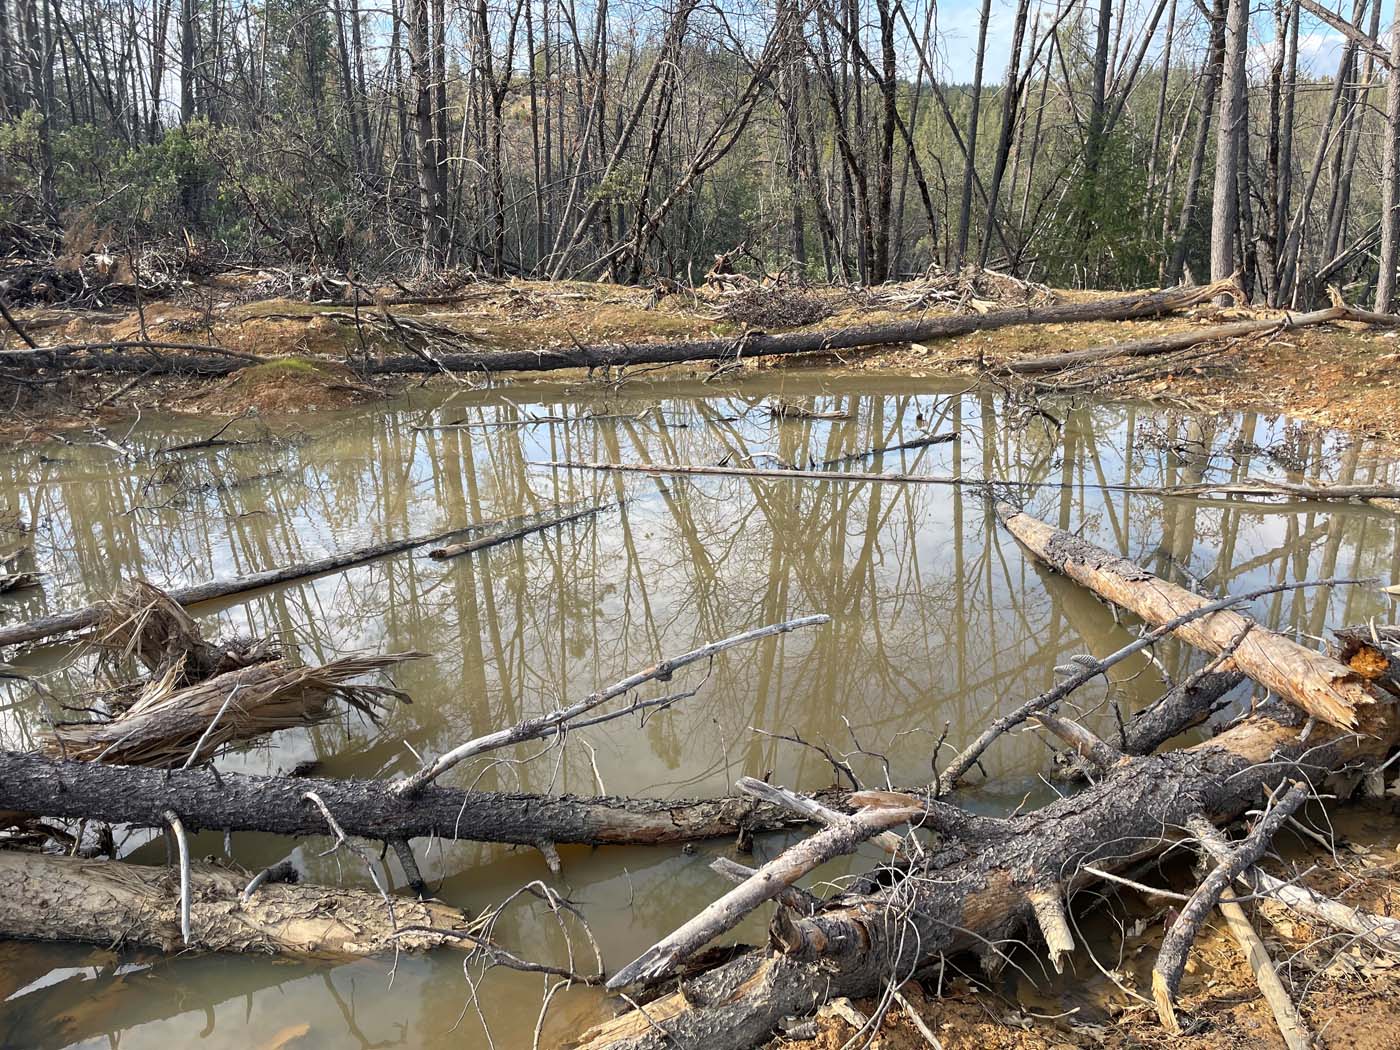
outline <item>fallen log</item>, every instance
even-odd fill
[[[704,1046],[709,1050],[738,1050],[763,1042],[785,1017],[809,1015],[830,998],[872,996],[890,981],[898,984],[927,962],[967,949],[989,950],[1033,917],[1032,894],[1071,892],[1095,881],[1084,865],[1119,870],[1165,849],[1173,839],[1172,830],[1202,811],[1213,821],[1229,820],[1257,803],[1262,793],[1292,779],[1314,779],[1348,764],[1381,755],[1400,735],[1394,704],[1383,704],[1373,721],[1377,735],[1303,739],[1303,716],[1274,704],[1210,741],[1185,750],[1119,763],[1098,783],[1036,811],[1002,821],[977,821],[931,853],[928,867],[905,879],[888,870],[893,884],[864,898],[839,898],[818,915],[793,917],[780,910],[770,931],[772,949],[750,951],[713,970],[681,982],[681,988],[598,1026],[581,1037],[580,1050],[663,1050],[678,1045]]]
[[[449,946],[470,950],[480,944],[469,936],[474,924],[462,911],[440,902],[394,898],[396,923],[391,921],[380,894],[347,888],[285,883],[265,885],[247,902],[239,900],[245,876],[211,865],[193,864],[189,943],[182,938],[179,895],[173,888],[173,869],[110,861],[93,861],[0,849],[0,938],[85,942],[109,946],[147,946],[166,952],[189,948],[207,951],[256,953],[334,959]],[[457,931],[457,937],[432,930]]]
[[[712,338],[641,344],[594,344],[544,350],[501,350],[470,353],[435,353],[430,363],[415,355],[398,356],[363,365],[361,370],[373,374],[416,373],[444,370],[459,372],[543,371],[567,368],[603,368],[628,365],[682,363],[700,361],[733,361],[762,356],[819,355],[836,351],[931,340],[1018,325],[1055,324],[1085,321],[1118,321],[1157,316],[1201,304],[1236,287],[1233,279],[1193,288],[1173,288],[1094,301],[1058,304],[1044,307],[1013,307],[989,312],[928,317],[915,320],[858,325],[836,330],[781,333],[747,332],[736,338]]]
[[[1208,342],[1219,342],[1299,328],[1346,321],[1382,325],[1400,325],[1400,315],[1378,314],[1340,304],[1323,309],[1301,314],[1287,314],[1282,318],[1248,320],[1218,325],[1209,325],[1121,343],[1008,362],[1003,368],[1014,374],[1034,374],[1061,370],[1120,357],[1143,357],[1186,349]]]
[[[319,836],[327,833],[324,818],[302,798],[309,791],[323,799],[348,835],[384,841],[425,837],[498,842],[534,846],[542,842],[596,845],[627,844],[673,844],[804,825],[806,818],[749,798],[683,799],[600,797],[473,791],[430,785],[410,799],[397,796],[386,781],[265,776],[216,771],[207,767],[173,770],[56,759],[37,754],[0,751],[0,807],[58,818],[86,818],[151,827],[163,826],[165,810],[174,810],[190,830],[258,831],[291,836]],[[834,790],[814,793],[828,807],[848,813],[847,792]]]
[[[663,475],[770,478],[809,481],[863,482],[1011,489],[1064,488],[1061,482],[1049,479],[1034,481],[943,475],[830,470],[831,466],[884,451],[880,449],[850,457],[832,460],[810,469],[791,467],[751,467],[666,463],[619,463],[603,461],[531,460],[526,465],[541,468]],[[1383,485],[1332,485],[1317,481],[1283,482],[1248,479],[1241,482],[1216,485],[1153,486],[1106,482],[1077,486],[1094,490],[1194,500],[1202,506],[1230,506],[1233,501],[1198,498],[1211,494],[1278,497],[1293,496],[1302,499],[1294,508],[1274,504],[1275,510],[1308,509],[1306,501],[1360,500],[1388,510],[1387,501],[1400,501],[1400,487]]]
[[[1185,642],[1215,655],[1228,648],[1246,628],[1251,628],[1221,669],[1238,670],[1319,720],[1349,731],[1372,732],[1372,720],[1382,716],[1384,693],[1372,687],[1360,674],[1329,656],[1307,648],[1231,610],[1223,610],[1184,624],[1172,632]],[[1002,502],[996,508],[1000,520],[1025,548],[1049,567],[1064,574],[1104,598],[1155,626],[1209,604],[1209,600],[1157,577],[1133,563],[1068,532],[1052,527]]]
[[[83,343],[67,343],[41,347],[31,344],[29,349],[0,350],[0,367],[39,369],[61,367],[66,359],[78,354],[90,354],[97,351],[170,350],[211,355],[242,363],[232,367],[237,368],[252,364],[266,363],[269,359],[256,354],[215,345],[174,341],[140,340],[118,340]],[[148,366],[158,365],[165,359],[163,355],[155,354],[144,359]]]
[[[168,590],[167,595],[181,606],[189,606],[258,590],[267,587],[341,570],[464,534],[475,535],[486,541],[477,548],[507,542],[515,537],[575,518],[574,512],[552,508],[540,512],[467,525],[435,533],[385,541],[289,566]],[[107,605],[100,602],[70,612],[51,615],[24,623],[0,628],[0,646],[13,645],[81,630],[97,623]]]

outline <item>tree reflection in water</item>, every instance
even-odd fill
[[[281,565],[380,539],[539,509],[555,501],[626,500],[618,510],[454,561],[431,562],[420,551],[197,611],[229,632],[284,634],[316,661],[354,650],[424,649],[436,657],[404,669],[398,681],[415,697],[379,729],[354,721],[283,734],[269,747],[225,760],[230,769],[279,770],[313,759],[325,775],[391,775],[470,736],[511,723],[694,644],[810,612],[830,613],[832,624],[725,653],[696,697],[648,720],[605,723],[528,763],[538,745],[486,757],[449,774],[454,783],[523,790],[698,795],[723,793],[739,774],[765,775],[800,789],[830,785],[834,770],[818,752],[750,730],[796,735],[844,753],[865,784],[924,782],[946,722],[949,744],[965,743],[995,714],[1048,686],[1055,665],[1074,652],[1108,653],[1129,639],[1129,628],[1087,593],[1031,564],[992,522],[978,488],[774,479],[625,475],[531,468],[529,460],[815,465],[842,460],[849,469],[962,475],[1041,484],[1014,491],[1038,517],[1085,533],[1166,577],[1213,594],[1314,576],[1400,576],[1400,534],[1390,513],[1366,507],[1134,495],[1111,488],[1305,474],[1346,482],[1391,482],[1396,468],[1378,449],[1254,415],[1210,418],[1127,404],[1049,405],[1047,415],[1007,416],[994,391],[816,375],[764,377],[728,387],[686,382],[626,383],[619,392],[593,386],[538,385],[534,402],[483,390],[310,421],[302,440],[183,453],[179,472],[156,449],[208,426],[186,420],[143,420],[131,434],[127,459],[104,447],[34,445],[0,455],[0,501],[32,520],[43,590],[4,597],[0,615],[15,621],[99,598],[127,576],[175,585]],[[62,1047],[119,1033],[122,1048],[153,1046],[209,1029],[207,1046],[253,1046],[306,1022],[308,1045],[476,1045],[482,1034],[475,1014],[451,1031],[467,993],[454,958],[403,959],[392,989],[377,962],[328,969],[252,959],[117,960],[78,948],[8,947],[9,1000],[0,1009],[0,1044]],[[653,941],[720,891],[705,852],[564,849],[565,887],[589,916],[613,964]],[[433,843],[422,849],[425,873],[452,902],[479,909],[546,871],[537,854],[494,846]],[[1195,654],[1170,644],[1114,670],[1112,688],[1085,689],[1078,701],[1089,724],[1111,735],[1114,703],[1133,710],[1200,662]],[[1328,626],[1392,614],[1379,594],[1351,588],[1283,593],[1255,608],[1269,622],[1315,638]],[[1047,748],[1032,732],[1001,739],[985,759],[991,786],[968,792],[969,805],[1001,810],[1046,793]],[[482,990],[497,1047],[528,1046],[542,992],[537,978],[492,973]],[[89,685],[90,664],[58,646],[23,658],[58,700]],[[497,928],[517,953],[544,956],[560,950],[551,924],[524,906]],[[9,747],[29,747],[51,704],[11,686],[2,726]],[[547,1031],[573,1031],[599,1005],[592,991],[556,998]],[[266,836],[236,835],[233,855],[250,868],[281,857],[289,844]],[[869,459],[850,456],[915,437],[922,429],[959,431],[961,440]],[[307,843],[296,854],[313,879],[359,879]],[[762,399],[778,394],[841,419],[771,419]],[[497,423],[537,415],[568,417],[567,423],[418,430],[423,422]],[[195,849],[219,854],[222,837],[207,835]]]

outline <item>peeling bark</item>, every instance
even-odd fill
[[[1372,721],[1386,717],[1378,693],[1355,671],[1332,658],[1266,629],[1239,613],[1223,610],[1187,623],[1173,633],[1184,641],[1214,655],[1228,648],[1248,625],[1254,624],[1221,669],[1238,670],[1321,721],[1346,730],[1373,732]],[[1099,595],[1156,626],[1210,601],[1166,581],[1127,560],[1001,503],[996,510],[1003,524],[1035,557]]]
[[[209,951],[247,952],[334,959],[445,946],[471,948],[476,941],[421,930],[396,936],[395,926],[467,931],[470,923],[463,911],[441,903],[394,898],[396,924],[391,922],[383,899],[378,894],[347,888],[281,883],[264,885],[245,904],[239,900],[246,877],[222,868],[197,864],[192,866],[191,948]],[[0,850],[0,936],[19,939],[86,942],[103,945],[147,946],[169,953],[183,948],[176,869],[107,861],[95,861]]]

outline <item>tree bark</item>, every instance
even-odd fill
[[[174,869],[109,861],[97,861],[0,850],[0,937],[150,947],[166,952],[192,949],[337,959],[446,946],[470,948],[479,942],[432,932],[394,933],[405,926],[465,932],[470,919],[458,909],[439,902],[394,897],[394,922],[380,894],[356,889],[273,882],[260,887],[245,904],[240,899],[247,878],[226,869],[200,864],[192,865],[191,942],[183,944]]]
[[[1375,310],[1387,313],[1392,307],[1395,297],[1396,270],[1400,262],[1400,16],[1393,20],[1391,31],[1391,69],[1387,76],[1386,105],[1386,120],[1384,133],[1379,268],[1375,302]]]
[[[1228,648],[1248,625],[1250,630],[1221,669],[1237,670],[1323,722],[1348,731],[1369,732],[1373,721],[1389,718],[1387,698],[1373,690],[1362,676],[1333,658],[1306,648],[1233,611],[1219,611],[1186,624],[1173,633],[1185,642],[1215,655]],[[1206,604],[1208,600],[1155,576],[1140,567],[1070,533],[1052,527],[1001,502],[996,509],[1003,524],[1037,559],[1154,626]]]
[[[1236,270],[1235,242],[1239,216],[1238,180],[1239,176],[1239,137],[1244,134],[1244,108],[1247,85],[1245,68],[1248,28],[1248,0],[1229,0],[1226,19],[1224,62],[1216,145],[1216,160],[1211,233],[1211,280],[1220,280],[1230,277]]]
[[[305,778],[247,775],[201,768],[169,770],[52,759],[40,755],[0,751],[0,810],[64,818],[87,818],[155,827],[163,826],[165,810],[176,811],[187,828],[263,832],[293,836],[325,835],[325,820],[302,796],[311,790],[321,797],[347,834],[380,841],[428,837],[535,845],[544,842],[594,845],[679,843],[803,825],[805,819],[772,805],[738,797],[710,799],[650,799],[469,791],[432,785],[408,800],[393,793],[388,782],[373,780]],[[845,791],[815,793],[829,807],[848,811]]]
[[[1121,869],[1163,850],[1172,840],[1171,831],[1199,812],[1220,823],[1257,804],[1260,792],[1296,778],[1313,778],[1354,761],[1382,755],[1400,731],[1393,704],[1376,723],[1379,737],[1302,738],[1302,718],[1282,708],[1275,717],[1255,715],[1211,741],[1186,750],[1121,763],[1097,784],[1035,812],[1002,821],[977,821],[932,855],[926,877],[899,879],[891,886],[810,917],[793,918],[780,911],[771,931],[773,950],[753,950],[697,978],[682,980],[680,989],[585,1032],[578,1050],[668,1050],[676,1045],[736,1050],[762,1042],[785,1017],[806,1015],[832,997],[872,995],[890,979],[903,980],[923,962],[1008,938],[1032,916],[1031,894],[1058,887],[1062,893],[1090,885],[1094,877],[1080,868]]]

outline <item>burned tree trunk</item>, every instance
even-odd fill
[[[785,1017],[807,1015],[830,998],[875,994],[886,981],[904,979],[923,963],[957,952],[989,945],[1033,919],[1032,897],[1072,892],[1094,881],[1083,865],[1119,869],[1165,849],[1174,829],[1201,812],[1216,822],[1231,819],[1259,802],[1262,792],[1295,778],[1312,779],[1355,762],[1381,755],[1400,734],[1394,704],[1378,705],[1374,738],[1345,734],[1303,741],[1301,715],[1284,708],[1248,719],[1215,739],[1184,751],[1122,762],[1095,785],[1038,811],[1002,821],[975,820],[930,857],[929,869],[865,897],[844,897],[837,907],[810,917],[791,917],[780,911],[771,932],[773,950],[751,950],[726,965],[681,983],[681,989],[586,1032],[580,1045],[587,1050],[661,1050],[677,1045],[705,1046],[709,1050],[736,1050],[762,1042]]]
[[[530,845],[546,842],[596,845],[677,843],[801,825],[802,819],[771,805],[737,797],[710,799],[648,799],[467,791],[431,785],[410,799],[392,793],[389,783],[373,780],[256,776],[199,768],[167,770],[51,759],[40,755],[0,751],[0,808],[63,818],[86,818],[156,827],[165,825],[164,811],[173,810],[188,828],[264,832],[294,836],[325,835],[326,821],[302,796],[314,791],[334,814],[347,834],[377,840],[409,839],[426,836]],[[817,796],[834,808],[843,808],[844,792],[821,793]]]

